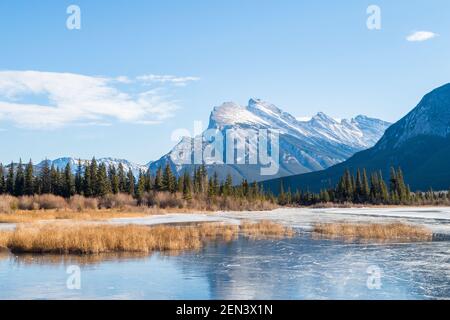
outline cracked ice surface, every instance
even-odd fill
[[[435,233],[439,233],[450,234],[450,207],[399,207],[397,208],[342,208],[320,209],[301,208],[283,209],[277,209],[272,211],[240,212],[220,212],[213,214],[198,214],[194,213],[186,214],[176,214],[158,215],[141,218],[126,218],[112,219],[111,223],[133,223],[149,225],[169,223],[200,222],[220,221],[234,223],[244,219],[258,220],[265,219],[276,221],[297,228],[306,229],[310,229],[312,225],[317,222],[339,222],[343,221],[352,222],[372,222],[376,223],[385,222],[402,222],[423,225],[430,228]]]

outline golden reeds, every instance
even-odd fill
[[[432,238],[432,231],[424,227],[405,224],[403,223],[388,223],[384,224],[380,223],[367,224],[353,223],[320,223],[314,225],[313,232],[316,234],[324,236],[360,239],[371,240],[369,239],[380,240],[389,240],[412,241],[430,241]]]
[[[244,236],[263,238],[279,236],[284,237],[293,234],[288,229],[277,224],[265,222],[255,223],[246,222],[242,226],[219,223],[204,223],[193,226],[172,226],[164,225],[151,227],[135,225],[115,226],[111,225],[67,224],[36,224],[19,226],[15,231],[6,231],[0,232],[0,244],[14,252],[70,254],[89,254],[123,252],[139,252],[148,253],[154,251],[193,250],[201,248],[208,241],[220,240],[229,241],[236,239],[241,232]]]

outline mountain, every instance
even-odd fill
[[[268,178],[261,174],[261,165],[255,164],[240,164],[236,161],[231,164],[225,164],[227,157],[227,142],[224,138],[223,151],[219,160],[215,157],[206,158],[194,165],[193,153],[203,153],[208,146],[206,139],[201,139],[209,132],[220,133],[223,138],[230,130],[242,131],[250,136],[254,133],[257,137],[261,129],[279,130],[279,144],[280,164],[278,173],[271,177],[280,177],[315,171],[322,170],[345,160],[357,152],[373,146],[383,134],[390,124],[381,120],[369,118],[361,115],[349,120],[336,120],[321,112],[307,121],[300,121],[272,104],[256,99],[251,99],[246,107],[232,102],[228,102],[214,108],[210,116],[208,129],[199,138],[184,137],[169,153],[149,165],[153,173],[159,168],[169,164],[174,172],[180,174],[185,171],[190,172],[201,163],[205,164],[207,171],[211,176],[216,171],[219,175],[219,179],[223,180],[230,173],[236,183],[244,178],[250,181],[260,181]],[[250,144],[249,150],[257,150],[258,138]],[[248,149],[241,160],[250,158]]]
[[[450,186],[450,168],[449,164],[450,154],[450,84],[446,84],[425,95],[418,105],[403,118],[389,128],[375,146],[367,150],[357,153],[346,161],[322,171],[283,178],[283,186],[292,190],[301,189],[315,191],[335,185],[340,177],[347,168],[354,172],[359,168],[365,168],[369,171],[381,170],[385,179],[389,179],[389,170],[391,166],[402,168],[405,180],[412,190],[427,190],[431,187],[435,190],[448,190]],[[265,187],[275,192],[279,189],[281,182],[280,178],[263,182]]]
[[[140,170],[146,171],[149,165],[140,165],[123,159],[107,158],[101,158],[96,160],[98,164],[104,164],[108,167],[113,166],[117,169],[120,163],[123,165],[125,172],[127,172],[131,169],[136,178],[139,174]],[[44,165],[46,161],[47,161],[50,167],[53,165],[60,170],[64,170],[68,163],[70,164],[73,173],[75,173],[77,169],[78,165],[78,158],[65,157],[64,158],[60,158],[53,160],[49,160],[44,160],[35,166],[36,170],[39,171]],[[82,166],[91,160],[85,160],[81,159]]]

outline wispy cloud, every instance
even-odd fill
[[[439,35],[435,33],[430,31],[418,31],[414,32],[408,36],[407,36],[406,40],[410,42],[420,42],[432,39],[438,36]]]
[[[66,73],[30,71],[0,71],[0,121],[10,121],[19,127],[41,129],[56,128],[71,124],[94,125],[107,123],[112,120],[145,124],[152,124],[157,123],[172,116],[178,107],[177,103],[159,89],[148,90],[130,93],[123,88],[136,80],[121,76],[113,78]],[[167,76],[175,82],[183,83],[183,81]],[[46,102],[41,102],[43,97]]]
[[[149,74],[147,75],[142,75],[137,77],[136,79],[145,83],[161,83],[166,84],[168,83],[179,86],[184,86],[191,82],[195,81],[199,81],[201,79],[198,77],[191,77],[193,76],[185,77],[181,77],[170,75],[161,75]]]

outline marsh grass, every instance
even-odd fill
[[[254,238],[277,238],[284,237],[289,238],[293,236],[294,232],[292,228],[283,226],[283,225],[267,220],[263,220],[257,223],[245,221],[240,225],[240,229],[243,235],[247,237]]]
[[[432,241],[432,231],[424,227],[405,224],[403,223],[389,223],[383,224],[375,223],[371,224],[349,223],[323,223],[319,224],[315,224],[312,231],[317,235],[335,238],[357,239],[372,240],[379,240],[420,241]]]
[[[254,223],[246,222],[241,226],[218,223],[204,223],[194,226],[173,226],[163,225],[150,227],[146,226],[132,225],[123,226],[82,224],[32,224],[19,226],[13,231],[0,232],[0,246],[6,247],[14,253],[80,254],[92,254],[122,252],[149,253],[155,251],[165,252],[170,251],[197,250],[203,247],[205,243],[212,241],[231,241],[237,238],[240,234],[244,236],[261,238],[284,237],[291,235],[287,228],[273,223],[263,222]]]

